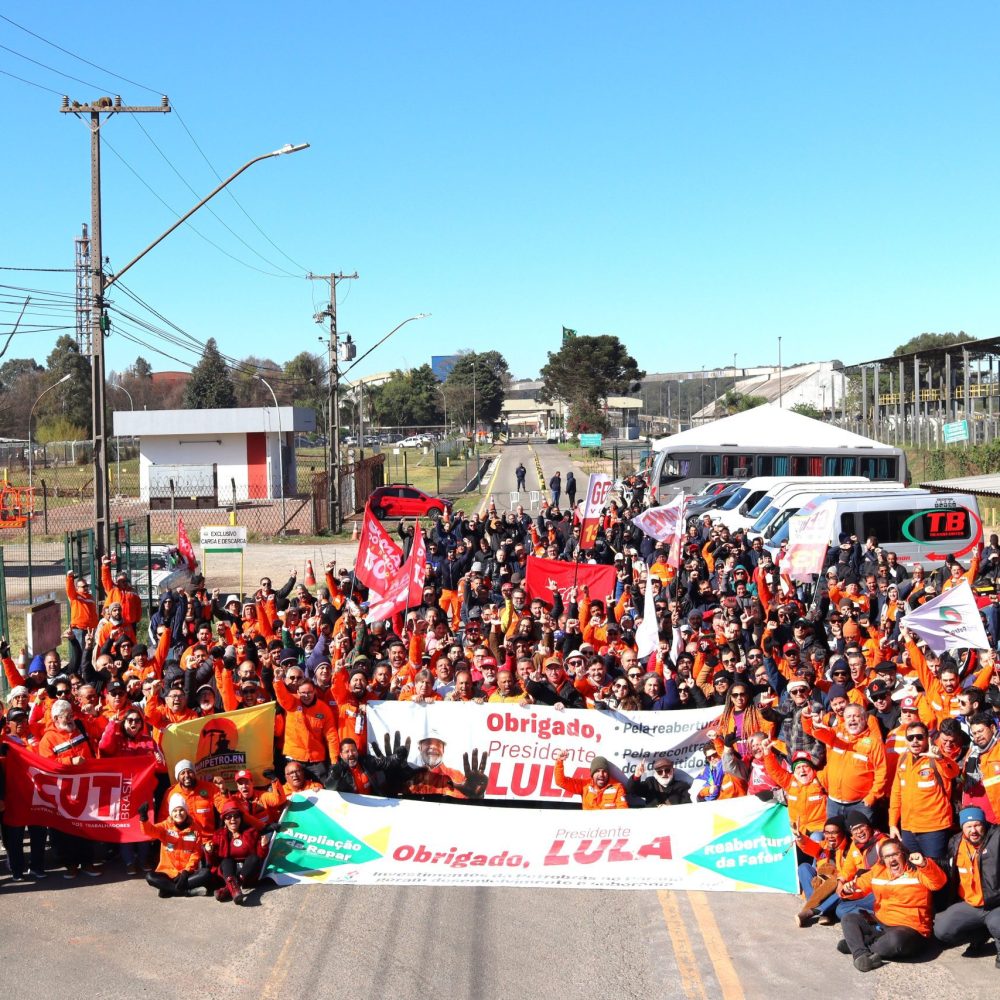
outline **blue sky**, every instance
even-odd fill
[[[923,331],[1000,335],[998,316],[998,7],[988,4],[617,3],[467,3],[129,4],[108,0],[99,9],[9,0],[3,14],[106,69],[169,95],[179,115],[119,116],[105,128],[109,143],[178,214],[196,200],[140,129],[139,122],[199,195],[217,183],[180,119],[222,175],[284,142],[311,142],[311,150],[253,166],[232,188],[245,210],[298,267],[266,241],[225,193],[211,205],[258,253],[300,277],[271,277],[234,262],[191,232],[179,230],[132,270],[124,283],[159,312],[202,341],[213,335],[226,355],[287,358],[321,347],[312,315],[324,303],[324,286],[301,279],[303,270],[360,272],[340,289],[340,325],[364,349],[417,311],[434,315],[405,327],[355,372],[414,365],[460,349],[501,349],[516,376],[533,376],[558,344],[561,326],[620,336],[646,371],[775,361],[779,335],[785,363],[837,357],[848,363],[883,354]],[[5,195],[0,266],[71,267],[73,238],[89,215],[89,150],[85,124],[58,112],[58,96],[0,75],[6,138],[0,173]],[[155,94],[85,65],[0,20],[0,44],[87,82],[77,84],[0,48],[0,68],[79,100],[118,93],[127,104],[157,103]],[[171,223],[171,214],[107,148],[104,155],[105,252],[119,267]],[[205,235],[239,258],[274,272],[203,209],[192,221]],[[183,365],[114,335],[108,342],[109,367],[123,367],[143,352],[157,370]],[[71,292],[72,275],[3,273],[0,284]],[[19,334],[7,355],[45,357],[57,333]],[[190,366],[197,356],[148,333],[141,337]],[[72,322],[65,309],[28,322]],[[0,306],[0,333],[13,321],[10,304]]]

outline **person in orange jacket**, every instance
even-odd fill
[[[946,885],[947,877],[938,865],[918,852],[907,854],[902,842],[888,837],[879,846],[879,862],[869,871],[843,884],[837,891],[843,899],[855,899],[870,892],[875,896],[874,917],[862,911],[846,914],[843,919],[843,938],[837,949],[853,957],[855,968],[864,973],[880,967],[888,960],[897,960],[919,954],[929,942],[932,932],[932,893]]]
[[[804,733],[821,741],[828,746],[826,774],[828,793],[828,815],[846,815],[849,810],[861,804],[870,807],[885,795],[887,788],[887,766],[884,747],[880,737],[869,728],[864,708],[852,703],[843,710],[843,733],[815,721],[809,706],[803,709],[801,715]]]
[[[111,562],[109,556],[103,556],[101,562],[101,583],[106,595],[104,607],[109,608],[112,604],[117,603],[121,605],[124,621],[134,629],[143,618],[143,606],[139,594],[130,586],[127,575],[123,572],[118,572],[113,580],[110,568]]]
[[[283,680],[275,678],[274,691],[277,702],[285,711],[284,755],[289,759],[298,760],[316,780],[323,781],[327,776],[331,762],[336,761],[339,755],[338,715],[336,706],[317,700],[315,686],[312,681],[304,680],[299,684],[294,694]]]
[[[590,780],[566,776],[564,762],[568,756],[567,750],[555,750],[552,755],[555,760],[554,781],[557,786],[574,794],[582,796],[582,806],[584,810],[628,808],[626,791],[621,782],[611,778],[609,762],[603,756],[595,756],[590,763]]]
[[[214,784],[198,778],[194,765],[190,760],[182,759],[175,764],[174,772],[176,781],[166,792],[160,806],[160,821],[168,819],[168,803],[173,795],[178,794],[184,799],[188,814],[197,830],[206,837],[210,837],[216,828],[215,812],[213,806],[216,790]]]
[[[69,601],[71,614],[70,625],[82,649],[86,647],[85,637],[88,630],[96,629],[100,620],[95,599],[86,580],[77,578],[72,570],[66,574],[66,594]]]
[[[162,844],[157,869],[146,873],[146,882],[157,890],[160,898],[195,895],[198,889],[208,886],[212,876],[210,868],[200,866],[203,846],[207,838],[191,819],[184,796],[174,792],[167,801],[168,819],[154,824],[149,821],[149,804],[143,803],[137,809],[143,833],[151,840],[157,840]]]
[[[953,817],[951,801],[952,785],[960,770],[958,763],[930,746],[927,727],[919,721],[907,725],[906,734],[909,750],[900,756],[892,786],[889,809],[889,830],[892,837],[901,841],[909,852],[915,851],[939,861],[945,859]]]
[[[772,740],[764,740],[763,762],[764,770],[770,779],[785,792],[789,818],[794,827],[806,836],[823,831],[826,819],[827,793],[817,774],[818,760],[806,750],[795,751],[790,757],[791,773],[783,768],[775,757]]]
[[[270,770],[264,771],[264,777],[272,780],[269,790],[258,792],[254,785],[253,776],[249,770],[241,769],[233,776],[237,791],[233,796],[226,791],[224,779],[218,776],[213,781],[219,791],[214,800],[214,806],[218,812],[226,800],[231,799],[237,802],[243,811],[266,825],[278,820],[287,800],[283,787],[277,779],[277,773]]]
[[[285,781],[281,788],[287,797],[297,793],[302,794],[322,790],[324,786],[310,776],[298,761],[288,761],[285,766],[284,773]]]

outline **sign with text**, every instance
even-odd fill
[[[204,553],[237,552],[244,552],[247,542],[247,529],[243,526],[205,526],[200,529],[200,543]]]
[[[673,712],[631,712],[558,709],[541,705],[525,707],[508,703],[438,703],[426,705],[412,702],[385,701],[368,703],[367,714],[370,740],[382,747],[385,735],[411,738],[411,764],[422,766],[419,740],[430,731],[444,744],[443,763],[457,770],[463,767],[463,756],[477,750],[488,757],[486,798],[543,801],[573,800],[574,795],[555,785],[553,750],[565,750],[569,754],[565,764],[567,777],[589,777],[589,762],[598,754],[607,758],[617,779],[627,781],[642,762],[649,767],[657,758],[667,758],[692,777],[705,765],[703,751],[708,731],[720,716],[720,708],[695,709]]]
[[[602,444],[602,434],[598,433],[593,433],[589,434],[579,434],[579,442],[581,447],[590,448],[600,448]]]
[[[961,420],[942,424],[942,432],[944,443],[953,443],[969,441],[969,425],[967,420]]]
[[[322,791],[292,796],[270,848],[264,875],[280,885],[324,883],[335,885],[488,885],[492,887],[716,890],[746,892],[797,892],[796,860],[786,807],[749,797],[663,809],[591,811],[516,810],[409,801]]]

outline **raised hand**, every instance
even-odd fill
[[[454,786],[456,790],[461,792],[469,798],[482,798],[488,784],[488,778],[485,772],[488,758],[488,753],[484,751],[480,759],[478,748],[472,751],[471,766],[468,752],[463,754],[463,768],[465,776],[465,780],[462,784]]]

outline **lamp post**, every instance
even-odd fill
[[[71,380],[72,373],[67,373],[57,381],[43,390],[35,400],[29,412],[28,429],[28,484],[29,490],[32,486],[33,468],[33,457],[32,436],[31,429],[34,410],[41,398],[57,386]]]
[[[122,278],[134,265],[203,206],[251,166],[265,159],[296,152],[308,148],[309,144],[287,144],[279,149],[252,158],[223,181],[114,274],[105,275],[102,266],[103,261],[100,251],[101,220],[100,215],[100,129],[96,128],[92,142],[92,253],[94,259],[91,292],[91,312],[92,336],[94,344],[106,335],[107,320],[105,314],[107,289]],[[107,444],[104,412],[105,408],[105,375],[103,350],[99,351],[95,347],[93,374],[93,422],[95,518],[95,555],[99,558],[106,553],[110,538],[110,504],[108,494]]]
[[[278,454],[280,489],[281,524],[279,534],[285,534],[286,513],[285,508],[285,486],[283,456],[283,449],[280,410],[273,387],[258,373],[255,377],[265,385],[271,393],[275,406],[277,417],[278,439]]]
[[[121,497],[120,455],[120,435],[116,435],[116,473],[118,482],[117,495]],[[125,393],[129,399],[131,412],[134,412],[134,403],[130,392],[122,385],[118,383],[109,383],[114,387]]]
[[[782,378],[782,361],[781,352],[782,338],[780,335],[778,338],[778,399],[779,407],[783,407]]]

